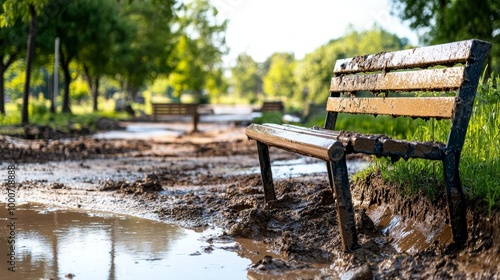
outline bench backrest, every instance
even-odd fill
[[[197,110],[198,104],[194,104],[172,103],[152,103],[153,115],[193,115],[197,114]]]
[[[484,62],[492,44],[476,39],[445,44],[391,52],[387,52],[338,60],[334,69],[334,76],[331,81],[330,94],[327,104],[328,115],[325,124],[325,128],[334,129],[338,113],[366,114],[379,115],[404,116],[420,118],[452,119],[452,125],[448,139],[447,148],[462,148],[473,105],[475,95]],[[417,91],[436,92],[442,96],[428,97],[387,97],[385,92],[415,92]],[[360,91],[371,92],[374,96],[366,97],[358,97]],[[455,96],[448,96],[448,91],[456,91]]]

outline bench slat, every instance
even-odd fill
[[[371,74],[352,75],[348,75],[333,77],[331,81],[330,90],[332,92],[376,91],[404,91],[427,90],[451,90],[458,89],[462,83],[464,72],[464,67],[452,67],[454,68],[432,69],[427,69],[415,71],[395,72]]]
[[[358,56],[341,60],[337,60],[334,70],[334,74],[359,72],[364,71],[368,72],[386,70],[409,68],[423,68],[438,65],[452,65],[457,63],[464,62],[470,57],[470,50],[474,40],[468,40],[445,44],[391,52],[383,52],[376,54],[365,56]]]
[[[421,158],[437,160],[442,159],[442,152],[445,145],[439,142],[410,142],[403,140],[391,139],[385,135],[365,134],[355,132],[341,131],[334,131],[320,128],[316,129],[290,125],[282,125],[268,123],[261,125],[253,125],[258,128],[253,127],[252,130],[261,129],[258,133],[267,133],[263,131],[272,131],[273,134],[279,134],[285,138],[290,139],[299,139],[306,142],[306,136],[310,139],[314,138],[323,139],[340,141],[346,149],[345,153],[359,153],[406,158]],[[275,141],[275,138],[266,138],[266,141],[260,141],[272,146],[282,147],[282,142]],[[260,139],[264,139],[263,135]]]
[[[384,98],[380,97],[366,98],[344,98],[330,97],[327,102],[326,111],[355,114],[368,114],[379,115],[402,116],[429,118],[437,118],[452,119],[455,97],[428,97],[414,98],[408,97]]]
[[[270,125],[263,125],[253,124],[246,128],[246,135],[251,139],[259,141],[270,146],[274,146],[307,156],[310,156],[328,161],[333,160],[337,160],[343,156],[345,149],[343,143],[333,138],[323,137],[291,130],[286,130]]]

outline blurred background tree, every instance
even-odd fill
[[[353,29],[348,30],[346,35],[340,38],[332,40],[311,53],[306,55],[304,59],[299,62],[295,70],[296,90],[300,92],[295,95],[304,101],[309,101],[316,104],[324,103],[329,94],[329,87],[334,65],[337,59],[351,57],[356,55],[404,49],[410,47],[407,39],[402,38],[383,30],[379,26],[375,26],[370,30],[359,32]],[[307,100],[302,99],[307,97]]]
[[[148,102],[218,102],[255,104],[267,99],[282,99],[289,110],[303,110],[308,103],[321,104],[326,100],[335,60],[362,54],[411,48],[407,40],[375,26],[367,30],[356,30],[351,26],[342,37],[332,39],[298,60],[292,53],[274,53],[261,63],[249,55],[242,52],[231,67],[223,66],[223,57],[228,51],[225,39],[227,22],[217,19],[217,11],[208,0],[177,1],[173,0],[0,0],[0,50],[2,57],[0,64],[0,122],[5,114],[18,114],[18,104],[22,104],[23,112],[22,121],[27,122],[24,113],[30,96],[49,98],[53,72],[54,50],[54,38],[59,37],[61,41],[61,80],[63,112],[71,112],[74,106],[79,113],[85,105],[90,111],[109,110],[117,99],[145,110],[147,106],[133,102],[148,97]],[[421,35],[421,44],[432,44],[472,38],[484,39],[493,42],[489,68],[500,72],[499,51],[499,1],[486,0],[475,3],[471,0],[392,0],[393,10]],[[27,89],[28,57],[24,55],[27,49],[30,27],[33,18],[29,7],[33,7],[38,21],[36,43],[30,62],[36,70]]]
[[[245,53],[239,54],[236,60],[236,64],[231,70],[233,88],[234,94],[236,99],[244,99],[248,100],[252,103],[254,103],[262,93],[262,79],[259,73],[259,64],[249,55]]]
[[[269,69],[265,75],[263,79],[263,88],[264,94],[268,97],[272,99],[283,98],[291,98],[295,89],[295,80],[293,75],[296,64],[296,62],[293,54],[287,53],[275,53],[270,57],[266,63],[269,64]]]
[[[222,75],[222,71],[217,70],[222,68],[222,56],[227,53],[227,49],[225,39],[225,32],[227,25],[227,20],[219,23],[214,19],[217,14],[217,10],[206,0],[194,0],[184,5],[180,6],[178,20],[179,31],[182,35],[174,49],[173,61],[174,67],[170,79],[176,95],[179,99],[183,93],[191,93],[194,100],[200,102],[208,81],[211,80],[212,85],[217,81],[222,81],[217,75]]]
[[[3,16],[0,31],[0,53],[1,57],[0,64],[0,115],[5,115],[5,106],[4,102],[5,98],[5,73],[10,66],[18,59],[20,55],[26,48],[26,39],[20,35],[23,31],[24,26],[20,18],[9,19]],[[5,0],[1,0],[0,3],[0,8],[1,14],[5,14],[4,7]]]
[[[417,31],[421,34],[421,39],[424,44],[433,44],[464,40],[473,38],[485,40],[491,42],[493,46],[487,62],[490,71],[493,70],[498,73],[500,69],[500,1],[496,0],[392,0],[393,6],[393,13],[397,14],[401,19],[409,22],[411,28]]]
[[[29,121],[28,109],[31,77],[31,70],[34,58],[35,48],[35,41],[38,30],[38,16],[47,4],[48,0],[6,0],[2,2],[2,14],[0,14],[0,25],[2,28],[7,27],[11,27],[16,28],[20,22],[29,23],[29,30],[27,40],[25,78],[25,84],[23,92],[23,99],[21,117],[21,122],[26,125]],[[17,33],[22,36],[22,33]],[[19,32],[23,32],[20,29]]]

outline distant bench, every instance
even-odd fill
[[[199,130],[197,128],[199,120],[198,108],[198,104],[173,103],[152,103],[152,113],[154,121],[158,121],[160,116],[192,116],[193,130],[191,131],[195,132]]]
[[[261,112],[283,112],[284,108],[283,102],[281,101],[264,101],[262,106],[261,108]]]
[[[336,62],[330,87],[330,95],[326,104],[326,117],[324,129],[272,124],[252,124],[246,130],[246,136],[257,141],[257,145],[266,202],[276,199],[274,187],[268,147],[272,146],[326,161],[330,186],[335,194],[339,226],[343,250],[350,251],[358,246],[353,207],[346,164],[346,154],[359,153],[390,157],[394,160],[401,158],[418,158],[443,161],[444,173],[449,214],[454,242],[461,246],[467,241],[466,203],[459,176],[459,160],[473,106],[476,91],[484,62],[491,47],[490,43],[478,40],[469,40],[446,44],[392,52],[385,52],[339,60]],[[447,143],[396,140],[384,135],[374,135],[334,130],[338,113],[402,116],[417,118],[451,119],[451,125]],[[440,97],[421,96],[417,94],[412,97],[389,97],[383,92],[417,92],[420,91],[431,92]],[[370,92],[374,95],[369,98],[357,96],[360,91]],[[455,91],[455,96],[446,96],[444,92]]]

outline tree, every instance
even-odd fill
[[[490,41],[493,45],[488,62],[490,66],[497,70],[500,68],[500,62],[498,58],[500,55],[500,2],[496,0],[482,0],[480,1],[472,0],[392,0],[393,6],[393,12],[397,14],[400,18],[409,22],[412,29],[424,32],[423,42],[427,44],[432,44],[463,40],[474,38]]]
[[[1,57],[0,64],[0,115],[5,115],[5,106],[4,102],[5,98],[5,73],[18,57],[21,52],[26,49],[26,38],[22,34],[26,25],[19,18],[14,19],[6,25],[0,28],[0,53]],[[0,14],[2,14],[2,18],[5,18],[4,14],[3,5],[4,1],[0,1]]]
[[[64,79],[64,89],[62,109],[63,112],[71,112],[70,103],[70,86],[71,82],[77,75],[71,74],[70,65],[73,61],[77,62],[80,55],[90,61],[86,61],[85,66],[89,75],[99,73],[107,59],[101,53],[108,54],[107,49],[114,47],[108,39],[114,37],[109,32],[110,21],[107,17],[112,15],[117,10],[113,10],[115,3],[111,1],[87,0],[75,1],[77,0],[71,0],[60,6],[59,10],[51,19],[51,24],[53,37],[60,37],[60,61]],[[89,51],[95,51],[91,56]]]
[[[293,93],[295,89],[294,71],[296,63],[293,54],[283,53],[275,53],[268,59],[270,63],[269,70],[264,77],[263,82],[263,86],[264,94],[275,98],[278,97],[285,97],[289,98],[293,96]]]
[[[16,21],[20,19],[25,22],[29,21],[29,32],[27,44],[26,67],[26,74],[25,85],[23,94],[22,117],[22,124],[27,124],[29,121],[28,110],[30,83],[31,73],[31,69],[34,57],[35,41],[38,26],[38,14],[41,13],[48,0],[6,0],[3,4],[3,13],[0,18],[1,26],[9,26],[15,24]]]
[[[201,91],[205,88],[207,80],[222,72],[219,71],[222,63],[222,56],[226,51],[225,39],[226,21],[219,24],[215,23],[215,18],[217,11],[205,0],[195,0],[181,7],[179,14],[179,32],[181,35],[179,41],[174,50],[173,57],[173,64],[175,68],[170,78],[178,96],[184,91],[189,90],[193,92],[198,99],[201,97]]]
[[[234,92],[238,98],[244,98],[248,99],[252,101],[256,100],[257,95],[262,92],[262,79],[259,73],[259,67],[258,63],[254,61],[252,57],[246,54],[240,54],[237,58],[236,64],[231,70],[233,84],[233,88]]]
[[[394,34],[389,33],[376,26],[371,30],[360,32],[353,30],[348,30],[346,35],[340,38],[332,40],[311,53],[307,54],[303,60],[298,63],[295,71],[296,85],[297,90],[295,93],[297,97],[302,99],[302,104],[311,101],[316,104],[324,103],[328,95],[330,81],[332,77],[332,70],[337,59],[345,58],[359,55],[384,51],[400,50],[408,47],[408,40],[404,38],[400,38]]]
[[[167,76],[172,72],[175,66],[175,60],[172,60],[172,53],[178,40],[178,35],[171,30],[175,18],[174,13],[178,7],[174,5],[176,1],[170,0],[165,1],[159,0],[154,0],[134,1],[124,0],[120,2],[120,14],[128,23],[123,25],[128,35],[125,40],[121,41],[116,44],[116,54],[113,62],[114,68],[120,74],[118,77],[129,99],[134,99],[140,87],[146,83],[154,80],[158,77]]]
[[[114,0],[107,0],[105,1],[100,1],[100,11],[96,14],[90,15],[91,22],[86,23],[90,26],[97,26],[100,28],[95,28],[96,32],[91,32],[89,42],[82,47],[79,52],[78,60],[82,66],[84,74],[92,99],[93,111],[98,111],[98,97],[100,81],[102,76],[113,73],[112,65],[113,57],[119,54],[117,46],[119,42],[125,42],[130,40],[126,29],[127,25],[124,18],[120,16],[118,8]]]
[[[223,69],[219,68],[209,73],[205,86],[207,90],[207,95],[210,99],[211,100],[215,100],[217,101],[221,96],[222,95],[228,91],[229,85],[227,80],[223,73]]]

